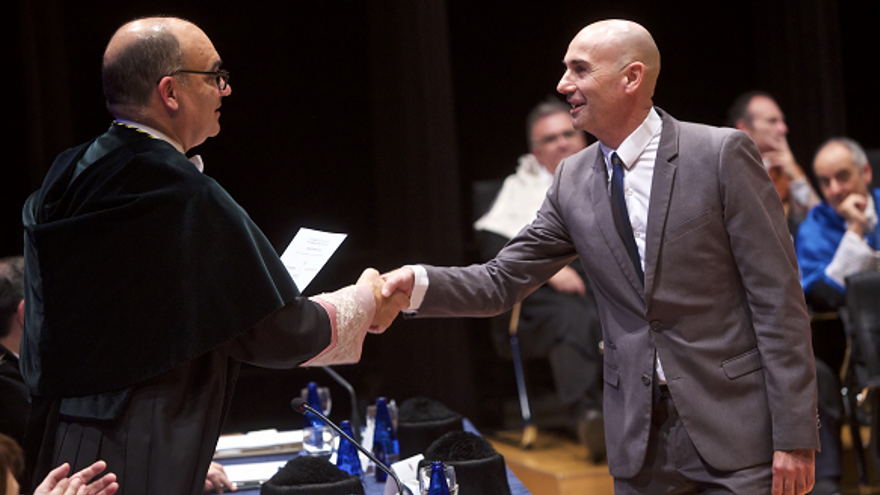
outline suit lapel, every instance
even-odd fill
[[[660,250],[663,240],[666,222],[669,209],[676,170],[676,166],[672,162],[678,154],[678,147],[679,129],[676,121],[658,109],[663,119],[663,127],[653,175],[647,225],[645,261],[645,289],[646,299],[650,300]]]
[[[599,146],[594,146],[596,151],[592,166],[593,172],[588,184],[593,210],[603,236],[613,256],[622,270],[630,284],[644,304],[645,298],[642,284],[628,255],[623,241],[620,237],[614,223],[607,183],[607,171],[603,155]]]

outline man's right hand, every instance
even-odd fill
[[[552,288],[558,292],[563,293],[576,294],[582,296],[586,295],[586,286],[578,273],[573,268],[566,266],[549,279],[547,283]]]
[[[381,276],[385,283],[381,293],[386,298],[391,296],[395,291],[399,291],[406,295],[408,298],[412,296],[413,289],[415,284],[415,273],[411,268],[403,267],[387,273]]]
[[[840,203],[836,209],[837,213],[849,223],[848,230],[864,238],[864,232],[867,219],[865,213],[867,206],[867,200],[866,196],[856,193],[851,193]]]
[[[393,291],[387,296],[384,295],[384,291],[385,281],[374,268],[368,268],[362,274],[356,284],[369,287],[373,293],[375,300],[375,311],[373,320],[369,328],[370,333],[382,333],[389,327],[400,311],[408,307],[410,303],[408,295],[401,292]]]
[[[787,175],[790,180],[795,180],[804,176],[803,170],[797,163],[790,149],[785,136],[783,136],[777,141],[773,142],[774,149],[765,151],[762,156],[768,169],[778,167]]]

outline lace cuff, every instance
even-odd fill
[[[332,333],[331,344],[314,358],[301,365],[304,366],[320,366],[338,364],[356,363],[360,359],[364,339],[375,312],[375,300],[370,289],[364,286],[352,285],[331,293],[326,293],[315,296],[309,299],[319,304],[326,310],[330,318]]]

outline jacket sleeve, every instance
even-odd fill
[[[774,450],[818,449],[816,376],[809,319],[798,276],[795,254],[778,195],[756,155],[756,151],[744,133],[736,132],[726,137],[722,146],[719,168],[719,184],[724,205],[724,219],[732,251],[745,291],[758,348],[764,368],[772,425]]]

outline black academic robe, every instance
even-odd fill
[[[35,466],[34,481],[60,462],[71,462],[76,470],[100,458],[120,477],[121,494],[199,493],[232,394],[239,361],[274,367],[293,367],[311,358],[329,345],[332,332],[328,315],[319,305],[301,297],[275,251],[249,217],[215,181],[204,175],[168,143],[116,123],[98,139],[60,154],[51,168],[41,189],[29,198],[24,208],[26,325],[22,348],[22,372],[35,404],[25,449]]]
[[[19,359],[10,351],[0,344],[0,433],[7,435],[22,444],[27,424],[30,407],[27,388],[19,370]]]

